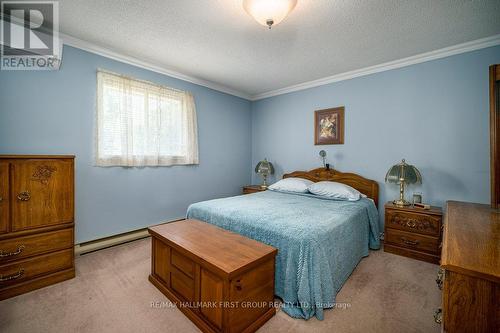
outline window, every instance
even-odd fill
[[[181,91],[147,82],[99,70],[97,74],[97,149],[96,165],[101,166],[160,166],[198,164],[197,126],[195,105],[193,97],[190,93]]]

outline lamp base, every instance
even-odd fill
[[[266,189],[268,188],[268,185],[260,185],[260,188],[265,190]]]
[[[395,200],[394,199],[393,204],[400,207],[410,206],[411,204],[411,203],[403,199],[398,199],[400,200]]]

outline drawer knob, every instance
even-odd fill
[[[7,275],[5,276],[1,274],[0,275],[0,282],[3,282],[17,279],[21,278],[24,274],[24,269],[22,268],[20,268],[17,273],[11,275]]]
[[[21,254],[25,247],[24,245],[19,245],[21,246],[18,246],[17,250],[13,252],[5,252],[2,250],[0,250],[0,258],[15,256]]]
[[[442,290],[443,286],[444,278],[445,274],[445,270],[442,268],[441,267],[438,271],[436,279],[436,283],[438,287],[439,290]]]
[[[406,244],[408,245],[415,246],[419,244],[420,243],[416,240],[409,240],[403,237],[401,237],[401,241]]]
[[[22,191],[24,192],[20,192],[17,196],[18,200],[21,201],[29,201],[31,197],[30,192],[28,191]]]
[[[3,200],[3,197],[0,196],[0,204]]]
[[[242,289],[242,285],[240,280],[237,280],[235,286],[236,290],[241,291]]]
[[[442,322],[442,309],[440,308],[436,310],[434,314],[434,320],[437,324],[441,324]]]

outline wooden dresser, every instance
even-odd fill
[[[0,155],[0,300],[14,296],[71,278],[75,276],[74,263],[74,156],[34,156]]]
[[[438,264],[440,259],[440,253],[442,218],[442,212],[440,207],[432,207],[428,210],[417,208],[411,206],[401,207],[395,205],[389,201],[385,206],[385,216],[384,251],[405,256],[416,259]]]
[[[192,321],[204,332],[254,332],[276,313],[274,305],[274,278],[276,249],[270,246],[228,231],[207,223],[195,220],[185,220],[151,227],[149,231],[152,236],[152,271],[149,280],[161,291]]]
[[[444,332],[500,332],[500,211],[493,209],[488,205],[449,201],[447,205],[445,220],[441,266],[445,270],[444,279],[442,283],[443,297],[442,320]]]

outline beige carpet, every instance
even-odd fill
[[[147,278],[150,270],[150,240],[146,239],[85,255],[76,260],[77,278],[65,282],[0,302],[0,332],[198,332],[197,328],[177,309],[165,307],[152,307],[152,303],[167,301],[166,297],[150,284]],[[323,321],[319,321],[314,318],[307,321],[294,319],[279,311],[259,332],[439,332],[440,328],[433,320],[433,313],[440,303],[440,292],[434,282],[438,266],[374,250],[369,257],[363,259],[338,295],[337,301],[351,304],[349,308],[328,310]]]

